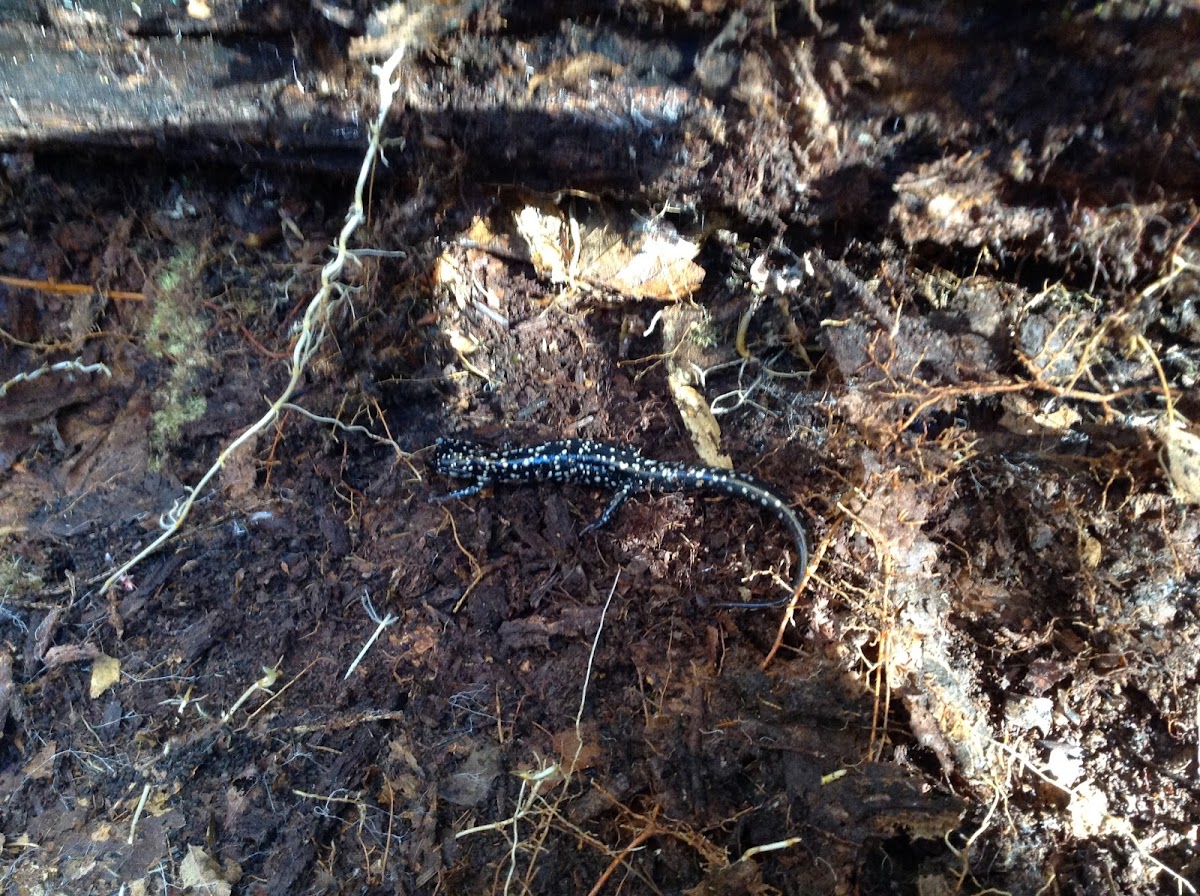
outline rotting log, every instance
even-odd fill
[[[158,150],[169,156],[316,170],[352,170],[361,154],[375,91],[367,65],[404,40],[417,50],[401,72],[404,102],[393,114],[388,164],[413,170],[452,158],[474,182],[590,192],[666,207],[729,211],[743,220],[775,227],[828,225],[870,218],[905,194],[920,204],[937,200],[903,187],[904,178],[928,181],[935,161],[963,167],[964,190],[1024,206],[1048,191],[1087,199],[1095,185],[1127,181],[1133,193],[1150,183],[1168,198],[1193,194],[1200,184],[1200,161],[1185,136],[1195,130],[1194,73],[1178,62],[1200,52],[1200,14],[1189,5],[1171,14],[1054,16],[1033,6],[998,17],[968,6],[952,14],[888,3],[868,10],[806,4],[707,3],[707,14],[656,0],[575,3],[566,13],[554,4],[467,0],[384,5],[367,14],[335,3],[147,2],[136,4],[79,3],[70,11],[25,0],[0,0],[0,149]]]

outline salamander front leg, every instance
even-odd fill
[[[432,503],[440,504],[456,499],[468,497],[477,494],[487,487],[491,484],[490,480],[480,480],[474,484],[440,496],[434,496],[430,499]]]
[[[586,534],[604,527],[611,519],[629,496],[632,490],[628,487],[618,490],[606,508],[598,518],[584,529],[581,534]]]

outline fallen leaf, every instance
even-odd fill
[[[48,648],[43,657],[43,663],[48,668],[54,668],[60,665],[81,661],[95,659],[101,653],[94,645],[86,644],[67,644]]]
[[[727,469],[732,468],[732,459],[721,451],[721,427],[704,393],[697,386],[700,380],[696,372],[704,360],[692,338],[695,329],[703,324],[704,316],[702,311],[688,302],[671,306],[662,310],[662,327],[663,351],[667,358],[668,384],[671,397],[689,434],[690,440],[697,455],[705,465]]]
[[[704,395],[687,381],[689,377],[689,372],[672,370],[668,378],[670,392],[698,456],[707,465],[727,469],[732,468],[732,459],[720,450],[721,429]]]
[[[118,682],[120,678],[120,661],[115,658],[102,654],[94,659],[89,689],[89,696],[94,700],[101,696]]]
[[[55,740],[50,740],[35,754],[26,762],[22,770],[25,775],[34,779],[49,779],[54,773],[54,758],[57,753],[57,744]]]
[[[591,739],[592,732],[585,733],[585,738],[581,740],[580,733],[575,727],[560,732],[552,738],[553,748],[558,755],[566,773],[585,770],[597,767],[603,759],[603,753],[598,742]]]
[[[469,755],[456,772],[444,780],[441,790],[442,797],[451,804],[466,807],[477,806],[487,798],[500,774],[501,768],[501,759],[499,750],[489,745],[476,749]]]
[[[230,896],[232,889],[231,883],[224,879],[222,870],[214,859],[203,849],[194,845],[189,847],[188,851],[180,865],[179,874],[179,882],[184,889],[213,896]]]
[[[1200,503],[1200,436],[1188,429],[1166,426],[1161,434],[1166,456],[1166,468],[1176,498],[1191,503]]]
[[[1061,406],[1049,411],[1046,405],[1039,406],[1027,398],[1016,394],[1010,394],[1001,397],[1003,413],[999,423],[1011,432],[1026,435],[1041,435],[1063,433],[1080,421],[1081,417],[1077,412],[1067,406]]]
[[[527,249],[528,258],[539,275],[556,283],[578,284],[585,283],[628,298],[676,301],[690,297],[704,280],[705,270],[693,261],[700,249],[698,244],[681,236],[670,223],[659,219],[614,218],[598,211],[582,217],[526,205],[514,218],[516,228]]]

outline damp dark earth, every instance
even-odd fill
[[[1195,894],[1200,884],[1200,176],[1200,9],[1193,3],[858,5],[825,2],[317,3],[85,6],[15,12],[0,30],[0,450],[0,883],[11,894],[868,894]],[[602,472],[446,477],[435,466],[438,439],[470,439],[479,455],[581,439],[615,446]],[[627,465],[679,464],[755,490],[640,488]],[[631,481],[630,495],[601,526],[593,525]]]

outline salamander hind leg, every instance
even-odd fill
[[[631,493],[631,489],[627,488],[621,488],[613,497],[608,505],[598,518],[586,527],[581,534],[586,534],[597,530],[605,526],[612,518]]]

